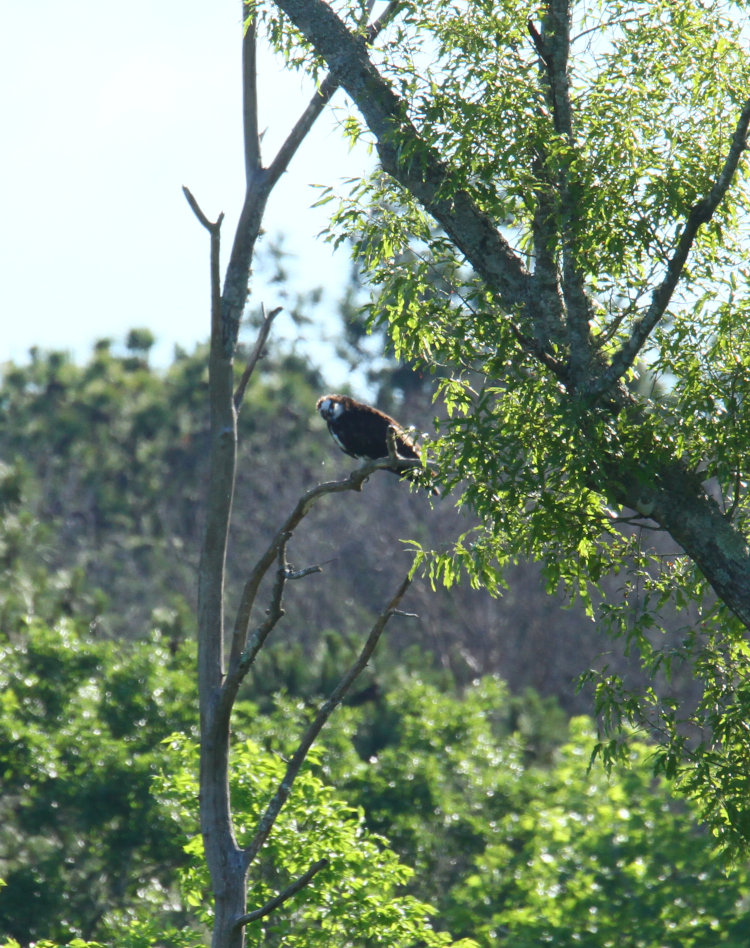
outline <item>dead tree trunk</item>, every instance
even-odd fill
[[[285,558],[286,546],[294,530],[315,501],[324,494],[346,490],[359,490],[370,473],[390,462],[374,462],[354,472],[347,480],[317,486],[301,498],[253,569],[245,586],[232,629],[232,644],[229,656],[225,656],[225,567],[237,462],[237,416],[248,380],[260,355],[277,309],[265,316],[253,354],[235,388],[235,362],[240,322],[247,302],[250,268],[268,197],[304,138],[339,85],[333,78],[325,79],[269,166],[262,165],[257,115],[255,14],[251,12],[245,26],[243,45],[243,117],[247,190],[222,289],[220,275],[220,239],[223,214],[214,223],[207,218],[188,189],[184,189],[189,204],[210,235],[211,334],[209,364],[210,470],[198,588],[198,674],[201,730],[200,783],[201,829],[214,900],[213,948],[243,948],[245,926],[267,914],[309,882],[327,863],[322,859],[267,905],[247,911],[247,872],[272,828],[313,741],[363,667],[410,583],[407,577],[375,623],[359,657],[324,704],[300,744],[248,847],[239,846],[233,828],[229,783],[230,721],[237,690],[264,642],[283,613],[281,605],[285,582],[291,577]],[[251,615],[261,581],[275,563],[277,567],[266,619],[251,632]],[[373,41],[385,21],[383,17],[368,28],[368,40]]]

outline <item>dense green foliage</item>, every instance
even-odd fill
[[[592,948],[627,943],[647,948],[745,946],[748,932],[744,906],[750,895],[750,876],[744,866],[726,872],[712,838],[699,828],[694,815],[650,777],[649,748],[633,745],[629,767],[612,778],[585,766],[595,739],[590,721],[576,718],[568,726],[560,712],[530,694],[514,699],[496,678],[479,681],[458,696],[409,676],[396,676],[378,700],[342,709],[311,758],[251,880],[251,910],[282,889],[320,857],[330,861],[307,889],[249,929],[249,944],[408,945],[419,939],[449,944],[449,936],[431,935],[432,926],[483,946],[582,943]],[[197,821],[193,686],[182,655],[173,656],[156,641],[113,648],[63,619],[54,630],[37,621],[20,632],[3,654],[2,770],[4,775],[2,870],[8,884],[0,893],[0,932],[24,944],[40,938],[74,946],[76,937],[133,948],[155,945],[184,948],[201,944],[210,906]],[[233,767],[233,798],[243,839],[253,834],[256,819],[283,775],[285,760],[311,713],[310,702],[287,696],[277,696],[263,712],[247,700],[238,709]],[[173,727],[183,733],[161,743]]]
[[[409,946],[417,942],[426,946],[474,945],[468,942],[456,943],[447,935],[434,932],[430,919],[436,910],[412,896],[398,893],[414,873],[382,840],[366,831],[362,812],[339,797],[309,770],[296,780],[294,793],[285,808],[250,880],[251,897],[260,907],[322,858],[329,862],[307,891],[283,908],[249,929],[249,944],[304,946],[320,946],[358,944],[376,946]],[[157,790],[176,809],[182,826],[189,826],[194,834],[186,849],[193,858],[192,867],[182,875],[185,898],[207,923],[211,917],[208,874],[202,858],[203,847],[196,820],[197,781],[195,777],[198,749],[175,740],[174,771],[159,782]],[[237,830],[241,841],[249,843],[258,821],[287,769],[283,759],[251,741],[236,744],[233,755],[233,798],[240,822]],[[311,764],[326,751],[311,754]]]
[[[744,902],[750,894],[750,873],[742,867],[727,876],[713,841],[649,774],[647,746],[633,744],[629,768],[616,779],[587,771],[586,760],[595,739],[590,720],[574,719],[562,745],[553,746],[544,739],[550,709],[526,705],[528,735],[509,730],[508,690],[496,680],[485,679],[455,699],[416,679],[392,690],[379,710],[390,726],[384,746],[367,760],[352,754],[349,739],[360,745],[369,714],[351,710],[313,756],[312,766],[345,788],[347,804],[309,773],[278,829],[260,873],[278,890],[303,871],[311,860],[328,855],[333,863],[292,909],[283,908],[270,920],[260,944],[355,944],[352,932],[372,929],[365,943],[382,944],[409,944],[410,925],[419,924],[419,904],[392,898],[392,882],[433,903],[439,926],[488,948],[501,942],[522,946],[578,944],[599,948],[627,943],[639,948],[745,946],[749,931]],[[241,813],[255,816],[284,773],[282,759],[245,742],[235,751],[235,797]],[[367,825],[384,834],[417,871],[407,870],[364,834],[362,820],[350,806],[363,806]],[[180,806],[194,812],[193,783],[183,775],[176,780]],[[288,735],[275,714],[263,725],[276,731],[270,746],[287,746]],[[205,872],[198,861],[188,877],[192,898]],[[251,889],[259,904],[271,893],[259,880]],[[288,703],[278,709],[287,723],[297,717]],[[189,774],[195,764],[182,746],[182,761]],[[175,778],[169,776],[164,789],[174,797]],[[429,927],[420,936],[431,945]],[[198,835],[190,849],[199,855]],[[241,832],[254,826],[243,819]]]
[[[163,911],[175,882],[175,870],[183,861],[181,835],[154,800],[150,784],[167,757],[161,742],[175,727],[192,732],[198,724],[189,654],[171,655],[160,636],[134,645],[94,641],[69,619],[60,619],[54,629],[35,619],[3,634],[0,643],[0,770],[3,788],[0,803],[0,874],[7,884],[0,893],[0,931],[26,942],[42,937],[90,937],[101,930],[102,919],[141,904]]]
[[[89,366],[77,367],[61,356],[37,354],[29,366],[9,368],[0,395],[8,408],[1,431],[8,464],[0,479],[2,567],[2,679],[0,768],[3,773],[0,932],[20,940],[93,938],[133,948],[156,944],[179,948],[202,942],[204,874],[196,850],[190,798],[195,777],[189,745],[177,756],[162,739],[176,731],[189,738],[196,725],[189,602],[178,591],[192,585],[193,560],[184,551],[197,527],[195,504],[186,523],[169,515],[168,484],[183,484],[187,509],[201,471],[201,357],[179,356],[165,374],[149,369],[143,354],[115,356],[109,346],[99,346]],[[669,929],[707,948],[716,930],[743,933],[744,869],[725,877],[711,840],[651,781],[648,752],[633,748],[632,770],[609,782],[598,772],[585,772],[592,736],[576,725],[568,744],[562,714],[530,693],[511,697],[495,679],[485,679],[457,696],[451,676],[435,670],[432,685],[409,678],[408,668],[426,670],[424,652],[410,647],[410,620],[400,620],[352,706],[341,711],[307,771],[281,831],[257,869],[257,904],[309,865],[319,851],[334,863],[260,929],[266,939],[313,937],[321,905],[346,905],[352,890],[380,892],[367,925],[394,944],[428,912],[440,930],[490,946],[508,932],[519,945],[588,931],[592,946],[649,912],[642,945],[657,945]],[[264,658],[238,710],[235,731],[238,743],[235,798],[247,833],[280,769],[278,754],[289,755],[318,695],[326,693],[356,646],[362,613],[345,605],[342,637],[330,630],[331,615],[297,643],[281,637]],[[277,416],[300,434],[295,451],[309,477],[327,441],[309,425],[308,407],[317,391],[297,364],[282,357],[251,391],[246,436],[252,450],[262,444],[264,419]],[[102,364],[120,429],[117,438],[91,420],[102,390]],[[140,428],[138,419],[162,413],[163,400],[183,419],[190,436],[177,438],[174,428]],[[300,850],[298,831],[306,821],[320,833],[318,842]],[[105,479],[120,465],[127,489],[108,494]],[[120,572],[115,599],[97,585]],[[415,501],[394,482],[393,503]],[[706,896],[683,907],[686,886]],[[251,769],[241,749],[260,746]],[[328,924],[355,923],[333,909]],[[663,878],[663,852],[668,851],[674,869]],[[328,943],[348,943],[324,926]],[[349,574],[336,581],[365,589]],[[472,606],[462,599],[463,630]],[[364,509],[362,523],[371,522],[377,508]],[[123,616],[140,616],[136,629]]]

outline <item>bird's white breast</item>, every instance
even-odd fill
[[[331,435],[334,440],[341,450],[345,452],[345,453],[349,453],[349,448],[345,445],[334,431],[331,431]]]

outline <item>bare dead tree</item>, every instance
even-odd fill
[[[283,614],[285,584],[317,568],[293,572],[286,561],[286,550],[293,533],[316,501],[331,493],[359,489],[374,471],[392,464],[390,457],[365,464],[344,480],[320,484],[303,494],[249,573],[235,615],[228,658],[225,654],[225,574],[237,459],[237,419],[246,389],[279,308],[265,314],[253,351],[236,385],[234,366],[240,323],[247,300],[250,267],[268,197],[312,126],[340,84],[331,75],[323,81],[269,166],[263,166],[258,125],[255,14],[250,10],[243,37],[243,121],[245,150],[246,192],[222,289],[220,271],[220,248],[223,214],[211,222],[187,187],[183,190],[193,211],[210,236],[211,329],[209,362],[210,468],[198,592],[198,673],[201,729],[200,780],[201,828],[215,905],[212,948],[243,948],[245,927],[273,911],[310,882],[327,865],[326,859],[315,862],[304,874],[265,905],[247,910],[247,878],[249,869],[269,835],[313,743],[330,716],[367,663],[389,619],[395,614],[411,580],[407,575],[374,622],[359,655],[317,713],[290,760],[284,777],[268,804],[249,846],[240,846],[234,832],[229,785],[230,721],[237,693],[252,664]],[[253,628],[252,619],[262,581],[277,564],[263,621]],[[372,43],[391,14],[393,5],[366,30],[366,40]]]

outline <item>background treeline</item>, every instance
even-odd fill
[[[194,944],[202,938],[195,908],[201,883],[183,847],[194,828],[180,798],[182,765],[164,740],[175,732],[193,737],[197,726],[193,613],[206,464],[207,421],[205,351],[179,352],[166,370],[149,367],[150,333],[134,330],[123,348],[102,340],[83,366],[58,353],[32,352],[29,364],[5,366],[0,387],[0,563],[4,580],[0,589],[0,879],[0,934],[20,941],[98,939],[119,944]],[[649,775],[646,749],[639,749],[633,770],[611,779],[586,772],[592,724],[567,716],[591,709],[591,697],[575,689],[575,677],[591,663],[607,662],[635,674],[580,609],[545,594],[542,568],[520,563],[501,600],[462,586],[436,592],[417,582],[406,605],[418,618],[399,618],[312,762],[318,776],[364,816],[364,831],[383,835],[414,874],[401,889],[433,905],[437,927],[482,945],[607,944],[678,945],[746,945],[750,880],[743,869],[725,877],[709,838]],[[330,689],[409,563],[401,538],[437,546],[471,525],[446,497],[435,502],[385,474],[373,477],[361,495],[334,497],[311,513],[289,552],[295,568],[321,563],[324,571],[292,584],[284,619],[247,686],[237,732],[277,755],[289,752],[316,699]],[[304,488],[350,469],[314,411],[315,399],[328,388],[322,371],[284,348],[271,348],[253,379],[240,420],[241,461],[235,534],[230,553],[230,604],[257,553]],[[402,367],[380,365],[372,398],[420,430],[430,428],[430,384]],[[291,944],[289,931],[305,932],[304,909],[293,904],[267,922],[263,944]],[[668,686],[687,699],[691,683],[677,675]],[[153,779],[160,773],[163,791],[154,796]],[[177,869],[190,884],[176,885]]]
[[[133,331],[120,355],[108,340],[98,343],[87,365],[76,365],[61,353],[34,352],[29,365],[5,367],[0,388],[0,455],[22,512],[12,551],[16,567],[55,576],[56,591],[46,588],[71,615],[86,614],[97,636],[142,639],[156,626],[175,643],[192,639],[196,575],[207,464],[206,352],[178,353],[165,371],[149,368],[148,350],[153,341],[148,331]],[[262,658],[257,677],[300,690],[325,688],[333,641],[355,639],[397,584],[410,562],[407,538],[438,549],[473,522],[454,508],[450,495],[434,503],[386,474],[374,477],[361,494],[330,499],[312,512],[289,552],[295,567],[322,564],[324,572],[293,588],[285,603],[286,619],[275,635],[284,642],[275,659]],[[588,666],[606,663],[623,674],[637,675],[636,669],[579,608],[545,592],[544,567],[523,562],[509,572],[507,589],[499,600],[463,585],[433,591],[422,581],[410,591],[410,607],[420,618],[400,626],[381,650],[381,662],[445,669],[459,685],[485,674],[499,674],[518,692],[527,686],[558,699],[569,713],[590,711],[590,695],[578,693],[575,680]],[[302,492],[322,480],[344,475],[355,464],[338,451],[314,409],[316,398],[329,388],[321,370],[291,352],[271,351],[252,381],[240,419],[240,459],[235,528],[229,557],[230,603],[251,564]],[[432,413],[429,382],[401,367],[378,371],[378,384],[370,397],[403,421],[430,432]],[[4,618],[27,611],[27,596],[38,599],[48,579],[3,592]],[[678,697],[690,694],[691,681],[676,666],[670,686]],[[611,595],[621,594],[615,578]]]

